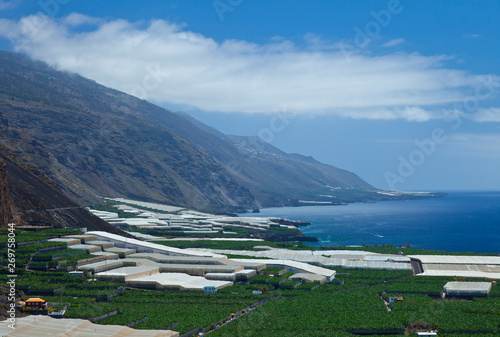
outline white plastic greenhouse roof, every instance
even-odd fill
[[[166,330],[138,330],[127,327],[115,325],[106,325],[94,324],[87,320],[79,319],[57,319],[49,316],[35,315],[31,316],[16,318],[16,322],[15,329],[10,328],[8,320],[0,322],[0,335],[7,337],[22,337],[26,336],[47,337],[65,337],[71,335],[71,337],[178,337],[179,333],[174,331]]]
[[[453,282],[448,282],[444,287],[444,288],[447,292],[449,291],[466,293],[471,292],[469,293],[476,292],[489,292],[492,286],[490,282],[469,282],[451,281]]]
[[[93,231],[86,233],[98,236],[100,240],[109,241],[115,243],[116,246],[136,249],[150,252],[154,252],[161,253],[169,255],[190,256],[199,256],[220,257],[224,256],[208,252],[204,252],[196,251],[188,249],[183,249],[165,246],[164,245],[147,242],[131,238],[127,238],[122,236],[102,231]]]
[[[422,263],[431,264],[477,264],[496,265],[500,265],[500,256],[470,256],[448,255],[412,255],[409,257],[420,260]]]

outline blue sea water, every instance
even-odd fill
[[[287,208],[276,208],[262,209],[260,213],[252,216],[279,217],[310,222],[311,226],[300,228],[305,235],[317,237],[321,242],[309,244],[313,246],[322,246],[341,245],[339,246],[384,244],[403,245],[409,243],[415,248],[433,249],[448,251],[500,253],[500,192],[448,192],[448,198],[404,201],[389,201],[373,203],[359,203],[342,206],[310,206]]]

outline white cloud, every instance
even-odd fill
[[[429,120],[439,118],[440,116],[438,112],[429,111],[416,106],[407,106],[405,107],[383,108],[371,108],[373,107],[366,108],[352,109],[345,111],[339,111],[338,115],[357,119],[390,120],[405,119],[409,121],[420,122],[428,121]]]
[[[477,110],[477,113],[473,114],[470,118],[476,121],[481,122],[500,122],[500,108],[493,107],[491,108],[481,108]]]
[[[78,13],[71,13],[71,14],[67,16],[63,19],[63,23],[68,26],[71,27],[75,27],[86,24],[97,25],[102,22],[102,20],[98,18],[91,17]]]
[[[345,42],[321,46],[321,40],[309,37],[313,44],[311,48],[299,48],[289,41],[279,38],[262,45],[236,40],[217,42],[208,37],[189,31],[185,27],[158,20],[147,23],[133,23],[123,20],[103,22],[78,14],[72,14],[64,19],[56,20],[41,15],[25,17],[19,21],[0,20],[0,34],[12,39],[17,49],[61,69],[79,73],[105,85],[151,100],[182,106],[192,106],[208,111],[259,113],[269,113],[285,105],[292,114],[315,114],[328,113],[354,118],[385,119],[404,119],[412,121],[423,121],[440,117],[439,111],[448,104],[463,101],[480,81],[480,77],[461,70],[447,69],[445,65],[449,58],[445,56],[426,56],[402,53],[378,56],[349,51],[346,56]],[[96,25],[92,31],[74,31],[72,26],[90,22]],[[498,86],[499,77],[493,77]]]
[[[479,34],[465,34],[461,36],[465,39],[477,39],[481,38],[481,35]]]
[[[398,38],[400,39],[395,39],[388,42],[382,45],[382,47],[392,47],[403,43],[406,42],[404,38]]]

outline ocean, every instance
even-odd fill
[[[410,244],[414,248],[441,250],[453,252],[471,252],[500,253],[500,192],[448,192],[448,198],[404,201],[389,201],[373,203],[358,203],[341,206],[311,206],[261,209],[262,212],[251,216],[278,217],[310,222],[312,226],[300,227],[305,235],[317,237],[320,241],[316,243],[306,243],[312,246],[330,246],[373,245],[392,244],[396,246]]]

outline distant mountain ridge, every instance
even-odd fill
[[[105,87],[78,75],[57,71],[43,63],[34,61],[22,55],[8,52],[0,52],[0,142],[16,156],[33,165],[55,182],[66,195],[80,203],[93,203],[99,200],[97,196],[124,197],[140,200],[156,201],[214,213],[242,211],[253,208],[294,205],[299,200],[320,195],[327,186],[373,190],[374,188],[353,173],[320,163],[309,157],[285,153],[255,137],[227,136],[181,113],[175,113],[115,90]]]
[[[295,205],[297,200],[313,196],[315,192],[324,189],[327,185],[345,188],[353,188],[371,190],[376,189],[351,172],[321,163],[312,158],[296,154],[288,154],[263,141],[258,137],[250,137],[226,135],[196,120],[190,116],[182,113],[171,115],[165,114],[154,110],[150,110],[151,117],[173,133],[188,140],[216,159],[220,163],[233,175],[237,177],[255,195],[260,207],[286,206]],[[172,121],[181,117],[176,123]]]

